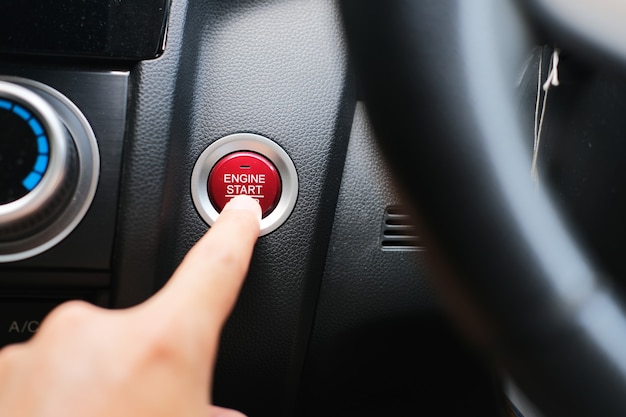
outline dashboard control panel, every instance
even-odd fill
[[[39,324],[52,308],[66,300],[81,299],[102,306],[110,306],[114,287],[111,278],[113,266],[113,254],[128,98],[128,71],[105,70],[32,64],[28,66],[2,62],[0,66],[0,294],[0,346],[26,340],[36,333]]]
[[[106,70],[33,64],[29,65],[5,63],[0,64],[0,286],[22,289],[29,288],[29,292],[39,285],[63,288],[108,285],[102,278],[111,271],[122,168],[122,155],[127,122],[128,72],[110,69]]]

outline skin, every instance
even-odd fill
[[[174,417],[243,417],[241,413],[211,405],[212,378],[221,330],[235,303],[248,269],[254,245],[258,237],[261,211],[257,202],[246,196],[240,196],[231,200],[208,233],[190,250],[167,284],[152,297],[140,305],[125,310],[106,310],[84,302],[70,301],[53,310],[43,322],[35,336],[25,343],[8,346],[0,351],[0,415],[19,417]]]

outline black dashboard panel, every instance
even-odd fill
[[[0,52],[26,54],[46,54],[58,56],[85,56],[103,58],[143,59],[154,58],[162,54],[166,30],[166,19],[170,0],[32,0],[23,2],[7,1],[0,3]]]

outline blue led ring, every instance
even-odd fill
[[[26,190],[30,191],[36,187],[40,182],[48,167],[49,161],[49,142],[44,130],[39,121],[26,109],[18,105],[5,100],[0,100],[0,109],[11,111],[26,122],[30,127],[36,137],[38,150],[38,156],[30,173],[23,179],[22,184]]]

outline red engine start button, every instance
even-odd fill
[[[211,201],[219,213],[229,200],[237,195],[246,194],[260,202],[264,218],[277,206],[281,193],[281,180],[278,172],[274,165],[268,159],[257,153],[245,151],[231,153],[219,160],[210,173],[208,181],[208,193]]]

